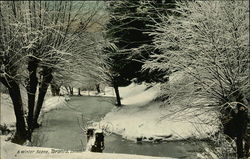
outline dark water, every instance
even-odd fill
[[[43,119],[42,126],[33,133],[33,145],[37,146],[46,147],[56,148],[75,151],[81,151],[85,150],[86,142],[86,136],[81,130],[79,126],[79,122],[84,125],[91,120],[98,121],[102,120],[100,119],[113,108],[112,98],[96,97],[72,97],[71,101],[68,102],[68,105],[51,111],[43,115]],[[176,141],[158,144],[154,143],[143,142],[142,144],[138,144],[132,141],[125,140],[125,139],[118,135],[113,134],[109,136],[105,136],[105,148],[104,152],[113,153],[123,153],[143,155],[156,156],[172,157],[181,158],[194,158],[195,152],[199,150],[199,144],[182,141]]]

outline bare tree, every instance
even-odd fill
[[[91,21],[97,13],[98,9],[93,7],[92,10],[86,9],[85,2],[76,2],[58,1],[52,2],[46,1],[40,1],[18,2],[14,1],[12,2],[1,2],[1,26],[1,81],[5,86],[9,88],[10,95],[15,106],[15,111],[17,118],[17,134],[23,138],[26,136],[25,126],[25,122],[23,114],[21,97],[19,85],[23,83],[26,87],[28,96],[28,122],[29,138],[33,129],[38,126],[37,122],[40,112],[49,84],[53,78],[53,72],[59,72],[68,69],[66,66],[74,55],[82,52],[78,47],[85,37],[85,32],[89,26]],[[35,105],[36,97],[36,93],[38,93],[37,101]],[[20,73],[21,70],[26,70],[27,67],[27,71]]]
[[[20,7],[15,5],[15,3],[7,3],[1,2],[0,9],[0,40],[1,40],[0,45],[1,58],[0,62],[1,66],[1,75],[0,79],[2,84],[8,88],[9,94],[13,102],[16,119],[16,136],[18,141],[26,137],[26,131],[24,114],[23,109],[23,104],[21,96],[20,88],[19,84],[20,84],[23,78],[21,72],[24,67],[24,62],[25,58],[24,58],[27,54],[23,49],[26,45],[24,39],[26,34],[22,36],[18,33],[21,32],[25,33],[25,31],[23,28],[20,28],[20,24],[18,22],[18,18],[24,18],[24,16],[18,17],[16,7]]]
[[[179,74],[176,79],[164,84],[162,88],[163,96],[165,96],[168,105],[179,106],[180,110],[194,107],[203,110],[210,110],[222,112],[234,103],[238,110],[247,109],[249,100],[250,84],[249,73],[250,69],[249,60],[249,13],[248,2],[244,1],[198,1],[196,2],[188,2],[178,3],[178,7],[174,11],[177,16],[161,17],[163,22],[158,24],[155,32],[150,34],[156,35],[154,43],[157,47],[163,51],[163,54],[150,56],[153,57],[144,64],[144,69],[148,69],[153,70],[157,69],[166,71],[166,73]],[[237,137],[237,147],[238,157],[243,157],[242,142],[242,138],[245,132],[247,122],[244,113],[238,113],[239,119],[236,124],[238,127],[234,129],[238,135],[232,137]]]

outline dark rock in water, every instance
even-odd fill
[[[9,128],[5,125],[0,125],[0,135],[6,135],[10,133],[11,131],[12,130],[8,129]]]
[[[165,138],[169,138],[173,136],[172,134],[168,135],[157,135],[157,137]]]
[[[147,139],[152,140],[155,138],[151,137]]]
[[[141,143],[143,138],[141,137],[137,137],[136,140],[137,143]]]
[[[91,151],[92,152],[103,152],[104,148],[104,136],[103,132],[96,132],[95,135],[95,144],[92,146]]]
[[[87,137],[87,142],[88,144],[90,140],[94,140],[94,145],[91,145],[90,151],[93,152],[97,152],[102,153],[104,149],[104,134],[102,130],[97,130],[93,128],[88,128],[86,133]]]
[[[159,143],[163,141],[163,139],[161,138],[156,139],[154,141],[155,143]]]

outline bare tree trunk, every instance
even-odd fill
[[[79,88],[78,89],[78,96],[82,96],[80,91],[82,90]]]
[[[243,142],[243,137],[239,136],[236,138],[237,155],[239,159],[240,158],[244,157]]]
[[[74,96],[73,95],[73,87],[71,87],[69,86],[70,95]]]
[[[7,88],[13,104],[14,108],[15,115],[16,119],[16,132],[13,140],[12,141],[16,143],[23,144],[27,138],[27,133],[24,114],[23,108],[23,104],[22,101],[20,88],[17,82],[9,78],[8,79],[4,77],[0,77],[0,80],[5,87]]]
[[[12,81],[10,83],[9,81],[10,87],[7,89],[9,90],[9,94],[13,103],[15,115],[16,117],[16,132],[15,136],[13,140],[13,142],[22,144],[26,139],[27,138],[27,134],[25,120],[23,109],[23,107],[21,95],[20,88],[18,84],[16,82]]]
[[[70,92],[67,86],[64,86],[69,96]]]
[[[238,114],[237,112],[236,121],[236,127],[237,135],[236,140],[237,152],[238,158],[240,158],[244,157],[244,153],[248,154],[246,153],[248,152],[244,152],[243,143],[243,139],[247,132],[248,116],[248,112],[247,107],[243,106],[245,105],[237,104]],[[243,103],[241,99],[240,102],[241,103]]]
[[[51,83],[51,88],[52,96],[59,96],[60,94],[60,86],[54,82]]]
[[[29,135],[29,139],[30,139],[33,128],[33,119],[34,113],[35,99],[36,89],[37,91],[38,80],[36,76],[36,73],[38,65],[38,61],[34,59],[30,59],[29,63],[28,64],[28,69],[29,73],[28,84],[26,88],[27,89],[28,101],[28,119],[27,119]]]
[[[117,84],[114,84],[114,88],[116,96],[116,106],[120,107],[121,105],[121,100],[119,92],[119,89]]]
[[[94,85],[96,86],[97,93],[98,93],[102,92],[100,90],[100,84],[99,84]]]
[[[60,87],[59,85],[56,89],[56,93],[55,91],[56,95],[56,96],[60,96]]]
[[[247,108],[248,103],[246,99],[245,101],[244,95],[240,92],[239,92],[237,100],[238,104],[237,105],[237,110],[238,110],[236,122],[238,132],[237,133],[237,137],[236,141],[237,151],[238,158],[246,157],[248,155],[249,151],[249,148],[247,151],[246,149],[248,142],[249,141],[245,140],[245,150],[243,147],[243,140],[246,135],[247,137],[247,130],[249,117],[248,116],[248,106]]]
[[[34,120],[34,128],[35,128],[39,127],[38,120],[39,115],[43,104],[46,93],[49,85],[53,78],[52,74],[50,73],[52,73],[50,69],[46,69],[44,70],[43,79],[40,85],[39,89],[39,93],[37,102],[35,111]]]
[[[52,96],[56,96],[56,93],[55,88],[53,84],[51,84],[51,90]]]

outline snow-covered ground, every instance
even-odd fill
[[[159,85],[154,86],[147,89],[147,85],[145,83],[138,85],[133,83],[127,87],[120,88],[120,93],[122,98],[122,102],[125,106],[118,108],[114,108],[111,112],[107,114],[101,122],[101,125],[109,125],[110,128],[114,133],[122,135],[125,139],[136,140],[136,138],[141,137],[146,141],[151,140],[151,141],[162,140],[180,140],[190,138],[199,138],[197,139],[205,138],[217,131],[219,125],[214,125],[214,114],[210,112],[205,112],[203,113],[199,110],[191,109],[175,113],[171,112],[169,109],[160,107],[161,103],[153,101],[156,97],[159,90]]]
[[[1,94],[1,108],[0,106],[1,112],[0,110],[1,116],[1,125],[7,124],[8,126],[16,124],[15,123],[15,118],[14,111],[11,99],[10,99],[9,95],[5,94]],[[47,96],[46,96],[44,104],[42,108],[41,113],[42,114],[56,108],[58,108],[58,106],[63,106],[66,102],[64,97],[62,96],[57,96],[53,97],[49,95]],[[27,105],[25,103],[24,105],[24,109],[26,109]]]
[[[90,96],[99,96],[110,97],[114,97],[115,96],[114,89],[111,87],[105,87],[103,91],[104,92],[98,93],[96,92],[98,91],[81,91],[81,95]],[[77,94],[77,92],[74,92],[74,94]]]
[[[14,125],[15,123],[15,117],[13,108],[11,100],[9,96],[10,95],[5,94],[1,94],[1,102],[0,106],[1,105],[0,109],[1,117],[0,115],[1,119],[0,118],[1,125],[7,124],[5,125]]]
[[[82,91],[80,91],[81,95],[88,96],[99,96],[110,97],[114,97],[115,95],[114,89],[112,87],[102,86],[103,87],[101,91],[101,93],[97,93],[97,91],[96,90],[92,90],[86,91],[88,90]],[[60,93],[64,95],[68,94],[67,89],[66,91],[65,87],[61,87]],[[76,88],[73,89],[73,94],[76,95],[78,95],[78,89]]]
[[[66,104],[65,97],[61,96],[51,96],[46,99],[42,108],[42,113],[44,113],[50,111],[50,110],[58,108],[60,106],[64,106]]]

